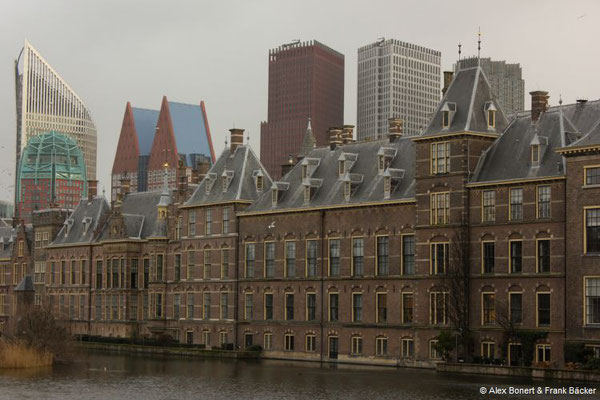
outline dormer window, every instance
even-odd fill
[[[65,236],[69,235],[70,232],[74,223],[74,220],[70,218],[66,220],[64,224],[65,224]]]
[[[485,103],[484,110],[486,114],[486,116],[487,124],[488,128],[494,129],[495,127],[496,117],[496,113],[497,109],[492,101],[489,101]]]
[[[303,166],[302,164],[302,180],[306,179],[308,176],[308,165],[304,164]]]
[[[349,181],[345,181],[344,184],[344,196],[346,201],[348,201],[350,199],[351,193],[351,182]]]
[[[539,163],[539,145],[537,144],[533,144],[535,145],[531,145],[531,159],[532,163]]]
[[[91,225],[92,219],[89,217],[84,217],[83,220],[83,233],[86,234],[88,230]]]
[[[256,190],[260,192],[263,190],[263,176],[259,175],[256,178]]]
[[[272,191],[272,206],[275,207],[277,206],[278,198],[278,190],[277,188],[273,188]]]
[[[446,128],[450,127],[454,115],[456,111],[456,103],[450,102],[446,102],[441,109],[442,119],[442,129],[446,129]]]
[[[216,173],[209,173],[205,178],[204,183],[205,181],[205,193],[208,195],[212,189],[212,188],[214,184],[217,179],[217,177]]]
[[[385,199],[389,199],[390,198],[391,190],[391,176],[385,176],[384,179],[384,197]]]
[[[345,162],[346,161],[342,160],[338,162],[338,174],[341,178],[344,174],[345,172]]]
[[[308,203],[310,202],[311,194],[311,187],[307,185],[304,189],[304,203]]]
[[[228,182],[229,178],[226,176],[222,176],[222,192],[226,192],[228,187]]]

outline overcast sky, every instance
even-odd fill
[[[267,117],[268,50],[295,39],[308,40],[315,39],[345,54],[345,123],[356,124],[356,98],[357,48],[381,37],[398,39],[442,51],[442,70],[450,69],[457,56],[457,43],[463,43],[463,56],[476,54],[478,26],[482,32],[482,56],[521,63],[527,91],[539,89],[550,91],[550,104],[557,104],[560,93],[567,104],[579,98],[600,99],[600,53],[597,48],[600,35],[600,1],[506,0],[495,2],[480,0],[432,1],[428,0],[260,1],[99,0],[95,1],[25,0],[0,0],[0,120],[2,124],[2,143],[0,147],[0,199],[12,200],[15,138],[15,95],[13,65],[26,37],[90,108],[98,131],[98,169],[99,187],[110,191],[110,173],[126,102],[138,107],[159,109],[162,95],[170,100],[197,104],[204,99],[217,155],[221,152],[229,128],[234,125],[250,132],[251,144],[258,152],[261,121]]]

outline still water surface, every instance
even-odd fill
[[[440,374],[425,370],[323,365],[297,362],[261,361],[206,360],[88,353],[80,356],[75,364],[32,370],[10,371],[0,370],[0,399],[129,399],[311,399],[358,399],[362,400],[381,399],[431,400],[456,399],[472,400],[477,399],[572,399],[585,398],[578,396],[484,396],[479,393],[482,386],[519,387],[567,386],[576,384],[572,383],[496,377]],[[600,396],[585,396],[591,400]],[[576,386],[598,387],[581,384]]]

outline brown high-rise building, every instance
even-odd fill
[[[269,82],[268,105],[268,121],[261,124],[261,137],[260,154],[262,163],[271,175],[276,178],[281,177],[281,167],[291,155],[296,158],[300,150],[310,117],[317,145],[328,144],[327,131],[329,127],[343,125],[344,84],[344,55],[316,41],[309,42],[293,42],[269,51]]]

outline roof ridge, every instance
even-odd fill
[[[237,193],[235,199],[239,200],[241,196],[242,187],[244,182],[245,171],[247,163],[248,156],[248,152],[246,148],[242,147],[245,151],[244,156],[244,162],[243,160],[242,168],[240,174],[240,178],[238,184],[238,188]]]
[[[473,85],[469,106],[467,117],[467,120],[465,126],[465,131],[469,131],[471,122],[474,105],[475,98],[478,85],[479,85],[479,78],[481,70],[481,69],[478,65],[476,68],[476,73],[475,77],[473,81]]]

